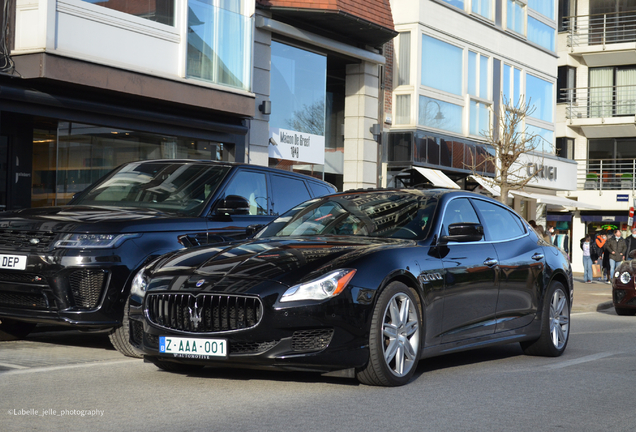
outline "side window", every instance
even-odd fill
[[[333,193],[333,191],[326,186],[322,184],[312,182],[308,182],[311,190],[314,197],[318,197],[326,195]]]
[[[277,175],[272,175],[272,205],[274,214],[281,214],[301,203],[311,198],[304,181],[295,178]]]
[[[224,196],[233,195],[237,195],[243,197],[248,200],[250,206],[249,215],[268,215],[268,199],[266,177],[264,173],[249,171],[239,171],[232,179],[229,185],[224,192]]]
[[[467,198],[459,198],[451,201],[447,204],[443,220],[442,235],[448,235],[448,230],[447,228],[450,224],[463,222],[476,223],[480,223],[479,219],[474,209]]]
[[[523,227],[517,216],[512,213],[508,210],[495,204],[480,200],[472,200],[480,212],[483,218],[485,226],[490,236],[490,240],[496,241],[514,238],[525,234]]]

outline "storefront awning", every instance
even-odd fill
[[[570,213],[566,213],[562,214],[547,214],[546,216],[546,220],[549,221],[567,222],[571,222],[573,217],[574,216]]]
[[[570,207],[582,209],[602,209],[602,207],[598,205],[586,203],[558,196],[524,192],[518,191],[509,191],[513,194],[536,200],[539,203],[566,207]]]
[[[628,223],[628,215],[581,215],[581,222],[590,222],[611,223]]]
[[[469,175],[468,178],[473,181],[477,183],[489,193],[494,197],[497,197],[501,195],[499,187],[495,185],[490,185],[487,180],[486,181],[483,177],[476,175]]]
[[[438,187],[454,189],[461,189],[460,187],[441,171],[433,169],[420,167],[412,167],[414,169],[428,180],[435,186]]]

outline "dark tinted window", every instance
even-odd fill
[[[311,198],[304,181],[295,178],[276,175],[272,175],[272,203],[274,214],[281,214],[292,208],[296,205],[305,201]]]
[[[317,197],[334,193],[334,191],[329,188],[325,185],[313,182],[309,182],[309,185],[314,197]]]
[[[476,223],[480,223],[478,216],[467,198],[458,198],[449,202],[446,208],[443,221],[442,235],[448,235],[448,227],[450,224],[463,222]]]
[[[473,201],[483,217],[483,222],[490,236],[490,240],[494,241],[515,238],[523,235],[525,231],[518,217],[506,209],[495,204],[480,200]]]
[[[268,215],[268,199],[266,179],[266,175],[260,172],[244,171],[239,171],[232,179],[223,196],[236,195],[243,197],[248,200],[250,206],[249,215]]]

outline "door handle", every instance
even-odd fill
[[[492,267],[498,264],[498,259],[488,258],[484,261],[484,265],[491,267]]]
[[[544,254],[539,253],[535,253],[532,257],[533,260],[539,261],[543,259],[544,259]]]

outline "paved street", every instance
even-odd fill
[[[617,317],[612,308],[603,307],[610,285],[576,283],[585,286],[575,296],[571,338],[566,354],[559,358],[525,357],[517,344],[445,356],[421,362],[414,380],[406,387],[389,389],[363,386],[352,380],[328,378],[315,374],[209,368],[195,375],[183,375],[164,372],[139,360],[125,358],[112,349],[105,334],[90,334],[73,331],[39,332],[22,341],[0,342],[0,430],[4,431],[211,431],[274,431],[317,431],[368,430],[443,431],[550,430],[566,431],[633,430],[636,416],[631,409],[618,409],[620,402],[633,399],[636,367],[636,317]],[[600,299],[595,305],[581,303],[585,298]],[[595,309],[587,312],[575,312],[580,308]]]

